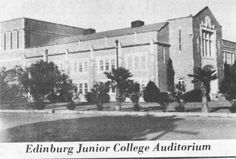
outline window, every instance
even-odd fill
[[[88,91],[88,84],[86,83],[84,83],[84,93],[86,94]]]
[[[230,65],[234,64],[235,59],[234,58],[234,53],[230,52],[223,52],[223,57],[224,63],[230,64]]]
[[[146,57],[145,56],[141,56],[141,69],[146,69]]]
[[[180,53],[182,49],[182,40],[181,42],[182,38],[181,40],[182,36],[181,33],[182,35],[181,30],[179,30],[178,43],[178,49]]]
[[[3,49],[6,50],[6,34],[4,33],[3,37],[4,35],[4,43],[3,46],[4,44]]]
[[[83,72],[83,67],[82,62],[79,62],[79,72]]]
[[[103,60],[100,60],[100,71],[103,71],[104,69]]]
[[[77,62],[74,62],[74,71],[76,74],[77,70]]]
[[[134,66],[135,70],[138,70],[139,68],[139,58],[140,57],[136,56],[134,58]]]
[[[83,94],[83,83],[79,83],[79,93]]]
[[[105,61],[105,70],[109,70],[109,60],[107,58]]]
[[[130,57],[129,55],[127,63],[129,71],[130,70],[134,69],[132,67],[133,63],[133,59],[131,55]]]
[[[202,30],[202,56],[212,56],[212,33],[208,31]]]
[[[17,31],[16,34],[17,38],[16,36],[17,40],[16,39],[17,42],[17,50],[19,47],[19,31]]]
[[[88,70],[88,62],[86,60],[84,63],[84,72],[87,72]]]
[[[11,42],[13,42],[12,37],[12,32],[10,32],[10,49],[14,48],[13,47],[13,43]]]
[[[115,69],[115,59],[112,59],[111,62],[111,68],[114,69]]]

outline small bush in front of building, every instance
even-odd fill
[[[183,93],[182,99],[183,97],[184,102],[201,102],[202,100],[202,95],[201,90],[197,89],[196,89],[189,91],[184,94]]]
[[[107,83],[99,82],[95,84],[94,83],[93,89],[92,87],[91,92],[87,93],[85,96],[86,100],[92,104],[93,103],[95,103],[97,106],[97,110],[102,110],[103,108],[103,103],[108,102],[109,102],[110,98],[108,94],[109,90],[109,85]]]
[[[73,102],[69,102],[67,106],[67,109],[72,110],[76,109],[75,108],[75,103]]]
[[[143,92],[143,97],[145,102],[157,102],[158,100],[159,94],[160,96],[160,91],[159,89],[154,82],[150,81],[149,81]]]
[[[178,102],[178,104],[175,108],[176,111],[179,112],[185,112],[184,102],[181,100],[182,101]]]
[[[202,94],[201,90],[198,89],[194,89],[194,90],[189,91],[182,95],[182,100],[183,98],[184,102],[202,102]],[[207,101],[210,101],[210,97],[208,93],[206,96],[207,96]]]
[[[36,109],[43,110],[45,107],[45,103],[43,102],[36,102],[35,105]]]
[[[86,99],[87,103],[92,104],[96,103],[95,102],[93,98],[93,96],[92,92],[87,92],[85,95],[85,101]]]
[[[86,100],[88,104],[94,104],[97,102],[93,99],[95,99],[93,93],[91,92],[87,92],[85,95],[85,100]],[[103,101],[105,103],[109,103],[110,102],[110,98],[109,94],[104,94]]]
[[[169,94],[166,92],[161,92],[157,98],[157,101],[155,102],[157,102],[161,105],[163,112],[165,112],[168,106],[171,101],[169,97]]]
[[[140,111],[141,107],[140,109],[139,103],[139,99],[141,95],[140,88],[140,84],[131,80],[129,83],[127,91],[127,94],[126,94],[131,100],[133,104],[133,110],[136,111]]]
[[[236,100],[234,100],[233,99],[232,104],[230,108],[230,112],[232,113],[236,113]]]

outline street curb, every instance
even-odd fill
[[[221,117],[236,118],[236,113],[202,113],[184,112],[133,112],[115,111],[92,111],[94,110],[86,111],[68,110],[59,110],[51,109],[49,110],[0,110],[0,113],[25,113],[44,114],[79,114],[96,115],[115,116],[126,116],[124,115],[131,116],[146,116],[165,117]]]

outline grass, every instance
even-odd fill
[[[159,134],[152,138],[153,141],[159,138],[163,132],[167,132],[172,130],[176,128],[175,122],[182,119],[178,118],[168,117],[156,117],[148,116],[144,117],[132,116],[104,116],[102,117],[97,117],[70,119],[59,120],[53,121],[33,123],[15,127],[4,130],[3,129],[1,133],[6,135],[1,142],[19,142],[23,141],[26,142],[61,141],[109,141],[132,140],[144,140],[148,139],[145,135],[155,133]]]

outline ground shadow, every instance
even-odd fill
[[[29,124],[15,127],[4,130],[2,130],[6,132],[0,132],[6,134],[2,142],[32,142],[55,141],[111,141],[134,140],[155,140],[159,138],[169,132],[174,131],[177,127],[175,123],[176,122],[184,119],[180,118],[169,117],[137,116],[103,116],[101,117],[92,117],[71,119],[59,120],[44,122]],[[190,132],[181,132],[184,133],[192,133]],[[192,132],[195,136],[194,132]]]

